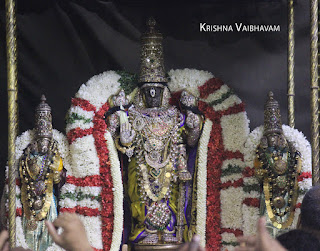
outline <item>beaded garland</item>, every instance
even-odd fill
[[[22,196],[22,182],[21,177],[16,179],[16,185],[16,236],[17,246],[22,247],[26,249],[30,248],[26,242],[25,236],[22,225],[23,225],[22,220],[23,211],[21,198]],[[69,146],[65,136],[61,133],[54,129],[53,130],[53,138],[57,143],[57,148],[61,157],[63,161],[63,165],[67,172],[70,170],[69,162],[68,157],[69,150]],[[35,131],[33,130],[26,131],[16,139],[16,159],[18,160],[23,157],[24,154],[27,147],[30,143],[34,142],[35,138]],[[48,247],[47,251],[54,251],[63,250],[59,246],[54,243]],[[4,190],[5,194],[5,199],[7,199],[8,194],[8,184],[5,184]],[[39,163],[39,167],[46,162],[49,156],[49,154],[45,161]],[[8,167],[6,167],[6,178],[8,174]],[[7,205],[6,203],[6,210],[8,210]],[[58,205],[54,205],[55,207]]]
[[[261,174],[261,172],[267,174],[266,178],[263,179],[263,188],[265,196],[265,202],[269,218],[275,227],[281,229],[287,228],[292,224],[297,196],[298,185],[297,184],[298,180],[297,179],[301,170],[301,163],[300,154],[294,147],[292,143],[288,142],[288,147],[275,146],[264,149],[259,145],[257,151],[257,160],[260,161],[259,165],[261,169],[256,171]],[[289,197],[286,204],[285,197]],[[286,219],[282,218],[286,215]]]
[[[146,202],[148,197],[153,201],[159,201],[163,199],[167,200],[170,196],[171,190],[171,182],[176,178],[172,175],[175,170],[175,165],[178,155],[178,150],[177,143],[181,141],[180,136],[178,134],[180,124],[181,126],[180,114],[176,108],[173,107],[167,110],[161,109],[150,109],[136,110],[135,108],[129,109],[129,118],[136,133],[136,139],[134,140],[135,152],[138,161],[137,170],[141,198]],[[162,153],[167,146],[169,149],[166,159],[162,159]],[[150,166],[150,173],[148,173],[147,164]],[[154,181],[150,182],[151,176]]]
[[[50,207],[53,193],[53,184],[60,182],[60,171],[58,171],[61,164],[60,161],[60,156],[56,161],[56,158],[59,154],[57,148],[57,144],[55,140],[50,140],[48,151],[49,154],[41,155],[35,151],[36,144],[31,144],[26,148],[23,156],[20,162],[20,176],[22,181],[21,194],[21,198],[25,215],[29,221],[28,224],[28,229],[32,231],[38,226],[34,222],[39,221],[45,218]],[[59,160],[59,164],[55,162]],[[38,165],[40,161],[41,167]]]

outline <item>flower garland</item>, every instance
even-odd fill
[[[17,177],[16,194],[16,245],[25,248],[29,248],[26,242],[22,226],[22,211],[21,196],[20,185],[20,181]],[[53,129],[53,139],[58,142],[58,148],[60,155],[63,160],[63,164],[68,173],[71,170],[69,163],[69,145],[65,136],[57,130]],[[21,157],[25,148],[35,139],[35,133],[33,129],[26,131],[16,138],[16,160],[19,160]],[[64,250],[60,248],[60,247],[53,243],[47,250]],[[8,199],[8,183],[5,186],[5,194]],[[6,167],[6,177],[8,177],[8,167]],[[6,208],[8,211],[8,202],[6,202]]]
[[[202,237],[201,244],[206,245],[209,250],[220,250],[221,247],[232,248],[237,236],[242,233],[242,226],[234,219],[241,219],[242,215],[240,206],[243,197],[241,187],[243,183],[241,175],[244,167],[242,150],[242,145],[249,131],[247,118],[242,101],[221,81],[208,72],[191,69],[171,70],[169,74],[171,81],[167,84],[172,92],[171,104],[177,105],[182,90],[186,89],[199,98],[199,109],[206,118],[198,150],[199,162],[199,167],[197,179],[198,186],[197,217],[197,231]],[[63,195],[65,199],[61,204],[63,211],[72,211],[81,214],[91,245],[97,250],[119,250],[122,232],[123,209],[122,208],[123,198],[121,190],[122,184],[119,161],[110,135],[107,131],[103,116],[108,109],[107,101],[110,96],[116,94],[132,77],[127,74],[108,71],[92,78],[85,84],[81,86],[72,103],[68,118],[67,133],[70,146],[72,170],[72,174],[68,176]],[[236,188],[238,197],[232,196]],[[133,90],[131,84],[126,90]],[[237,212],[231,208],[239,209]]]
[[[65,199],[60,205],[62,211],[75,212],[79,214],[85,226],[89,241],[92,246],[95,250],[118,250],[121,243],[123,225],[118,223],[123,221],[123,194],[122,179],[120,171],[120,162],[110,134],[107,131],[106,125],[104,121],[104,115],[109,109],[108,101],[109,96],[116,93],[120,87],[119,81],[121,76],[112,70],[93,77],[85,84],[81,86],[76,96],[72,101],[72,106],[69,110],[66,129],[70,147],[72,169],[72,173],[67,175],[67,183],[64,187],[62,195]]]
[[[176,105],[182,90],[185,89],[200,99],[198,108],[204,115],[206,119],[199,145],[198,152],[198,182],[197,193],[198,197],[197,206],[197,232],[201,238],[201,246],[206,245],[207,250],[233,249],[236,244],[236,237],[242,234],[242,215],[241,204],[244,194],[242,190],[243,180],[241,174],[245,166],[243,159],[243,145],[249,133],[249,122],[242,101],[234,94],[232,90],[219,79],[213,77],[212,73],[191,69],[185,69],[181,70],[170,70],[169,75],[171,80],[168,84],[170,90],[174,92],[170,103]],[[203,186],[204,180],[206,180],[206,186]]]
[[[245,198],[243,202],[243,210],[244,232],[245,235],[250,235],[256,233],[256,223],[259,217],[260,195],[260,185],[258,180],[254,175],[254,162],[256,155],[256,149],[263,135],[264,127],[261,126],[254,129],[249,135],[246,141],[244,149],[244,155],[246,166],[243,174]],[[300,212],[300,205],[304,195],[308,189],[312,187],[311,166],[311,148],[310,144],[301,132],[286,125],[282,125],[283,132],[287,140],[293,143],[294,147],[301,153],[302,159],[302,167],[301,174],[298,178],[299,194],[297,201],[294,220],[290,228],[295,228]]]
[[[207,197],[207,162],[208,148],[204,147],[199,148],[198,163],[198,174],[197,187],[198,191],[197,198],[198,198],[197,203],[197,215],[207,215],[206,205]],[[199,236],[201,236],[200,242],[201,246],[205,247],[206,239],[206,217],[198,217],[197,222],[196,231]],[[212,127],[212,121],[206,120],[203,128],[202,135],[200,139],[199,145],[202,146],[208,145],[210,139],[210,135]]]
[[[109,131],[107,131],[105,137],[107,140],[108,147],[109,151],[111,166],[111,171],[113,179],[114,188],[112,189],[114,193],[114,197],[119,199],[114,201],[114,218],[119,222],[123,222],[123,186],[121,178],[120,166],[120,162],[119,162],[117,150],[115,146],[111,135]],[[120,235],[116,233],[122,233],[122,225],[120,224],[115,224],[112,239],[111,250],[117,250],[121,244],[121,240]]]

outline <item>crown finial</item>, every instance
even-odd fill
[[[147,26],[151,27],[149,28],[154,28],[156,26],[156,22],[154,18],[152,17],[150,17],[147,21]]]
[[[269,98],[269,99],[273,99],[274,95],[272,91],[269,91],[269,96],[268,94]]]
[[[46,98],[44,94],[42,94],[41,99],[40,99],[42,103],[45,103],[46,99]]]

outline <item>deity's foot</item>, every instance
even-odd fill
[[[149,244],[153,245],[158,243],[159,239],[157,234],[148,234],[143,240],[138,243],[141,244]]]
[[[164,233],[162,236],[162,240],[166,243],[177,243],[178,241],[176,237],[172,234],[168,233]]]

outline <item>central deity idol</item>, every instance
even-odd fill
[[[188,155],[187,149],[196,146],[200,135],[202,123],[202,117],[197,111],[197,99],[186,91],[182,92],[180,102],[182,110],[169,104],[170,92],[167,86],[168,80],[164,69],[162,45],[162,35],[155,30],[155,21],[151,18],[148,22],[149,31],[142,36],[141,64],[138,87],[131,104],[122,89],[118,95],[111,97],[110,103],[114,112],[107,117],[108,129],[112,134],[118,150],[126,156],[123,162],[124,179],[131,215],[131,232],[128,240],[139,245],[161,245],[171,243],[180,243],[187,240],[192,234],[187,225],[187,210],[188,199],[192,193],[191,189],[192,175],[187,169]]]

